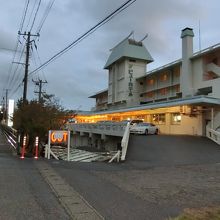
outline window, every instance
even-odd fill
[[[175,88],[175,92],[180,92],[180,85],[176,85]]]
[[[218,59],[216,58],[215,57],[212,61],[212,63],[216,64],[217,66],[218,64]]]
[[[149,92],[146,94],[147,98],[153,98],[154,96],[154,92]]]
[[[147,85],[152,86],[154,83],[154,79],[151,79],[147,80]]]
[[[155,124],[165,124],[166,120],[165,122],[165,114],[153,114],[152,117],[152,122]]]
[[[167,88],[162,88],[164,89],[160,89],[160,95],[164,96],[167,95],[168,91]]]
[[[167,81],[168,77],[169,76],[165,73],[166,74],[161,74],[160,77],[160,81],[161,81],[164,82],[162,81]]]
[[[174,77],[179,78],[180,76],[180,68],[179,67],[175,67],[174,70]]]
[[[172,113],[171,116],[171,124],[180,124],[181,122],[181,114],[179,113]]]

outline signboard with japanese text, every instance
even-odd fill
[[[68,131],[56,130],[51,130],[50,133],[50,137],[49,135],[50,141],[50,143],[53,144],[59,143],[59,144],[63,143],[67,143],[68,139]]]
[[[133,65],[130,64],[129,67],[128,71],[129,77],[128,88],[129,92],[129,96],[133,96],[133,68],[132,70]]]
[[[70,131],[62,130],[49,130],[48,140],[48,144],[46,149],[45,152],[45,157],[49,159],[52,154],[55,158],[59,159],[56,157],[55,157],[51,149],[51,146],[62,145],[62,146],[65,145],[67,146],[67,159],[69,162],[70,156]]]

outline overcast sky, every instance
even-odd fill
[[[177,59],[181,58],[181,41],[180,37],[181,29],[188,27],[193,28],[195,33],[194,42],[194,51],[199,51],[199,21],[201,32],[201,49],[211,46],[220,42],[219,16],[220,6],[219,1],[215,0],[137,0],[135,3],[114,18],[76,46],[41,71],[29,77],[28,92],[28,99],[36,98],[34,91],[35,87],[32,81],[38,78],[49,81],[43,88],[49,94],[53,94],[60,99],[61,104],[66,108],[71,109],[89,110],[95,103],[93,99],[88,99],[89,96],[107,87],[108,72],[103,67],[110,53],[110,49],[124,38],[132,31],[134,31],[134,38],[139,41],[148,32],[148,37],[144,42],[146,47],[154,58],[154,62],[147,67],[150,70],[173,61]],[[42,63],[66,46],[126,1],[124,0],[55,0],[52,8],[46,20],[40,33],[39,41],[36,39],[37,50]],[[17,36],[26,0],[0,0],[0,75],[1,79],[0,84],[0,95],[4,97],[5,91],[3,90],[9,86],[10,91],[9,98],[16,99],[22,96],[23,90],[22,85],[15,93],[14,91],[22,81],[24,76],[24,67],[21,65],[13,65],[10,72],[10,68],[14,53],[9,50],[14,50],[16,46]],[[37,6],[38,0],[30,0],[30,3],[24,25],[23,31],[29,31],[34,16],[30,18],[31,12],[34,8],[33,16]],[[43,15],[45,8],[51,0],[42,0],[31,34],[36,34],[36,30]],[[30,63],[30,69],[33,70],[41,64],[34,47]],[[19,60],[20,54],[19,51],[16,55],[15,61]],[[24,57],[22,57],[20,62],[24,62]],[[21,43],[18,50],[22,50]],[[17,67],[19,71],[15,71]],[[20,41],[23,41],[21,36]]]

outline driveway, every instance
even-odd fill
[[[184,208],[210,206],[220,205],[220,147],[206,138],[186,136],[165,136],[159,135],[139,136],[135,135],[130,138],[127,158],[126,162],[119,164],[93,163],[69,163],[62,161],[49,161],[50,165],[78,192],[106,219],[147,220],[160,220],[175,216],[182,212]]]

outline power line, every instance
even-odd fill
[[[38,51],[36,45],[34,48],[36,49],[32,51],[33,59],[35,66],[34,68],[37,68],[37,66],[42,64]],[[43,79],[45,80],[43,81],[47,81],[46,78],[45,74],[43,70],[41,70],[42,75],[41,73]],[[37,76],[41,76],[40,75],[38,72],[39,75]]]
[[[50,11],[55,1],[56,0],[51,0],[48,4],[46,8],[42,18],[37,29],[36,33],[40,33],[41,30],[43,26]]]
[[[23,99],[24,104],[27,100],[27,87],[28,79],[29,63],[30,49],[32,41],[31,40],[32,35],[34,37],[38,36],[40,35],[36,35],[29,33],[31,32],[25,33],[27,32],[21,33],[19,32],[18,34],[20,35],[27,36],[26,47],[26,53],[25,68],[24,83]]]
[[[23,27],[27,12],[30,0],[26,0],[25,6],[22,18],[19,30],[22,31]]]
[[[12,72],[13,63],[15,62],[15,58],[19,47],[20,40],[20,36],[18,34],[16,45],[13,56],[11,65],[10,66],[8,70],[7,84],[5,84],[9,86],[7,87],[11,86],[9,85],[10,83],[10,79]],[[29,4],[30,0],[26,0],[23,12],[22,18],[20,23],[20,27],[19,30],[21,31],[23,28],[24,22],[26,17]],[[12,77],[11,81],[13,81],[15,73],[14,71],[14,75]],[[22,51],[21,55],[22,57],[23,52]],[[19,58],[21,59],[21,57]]]
[[[41,0],[39,0],[37,8],[35,14],[33,21],[31,26],[30,31],[31,32],[35,22],[39,9],[41,4]]]
[[[91,34],[99,28],[109,21],[115,16],[120,13],[136,1],[137,0],[128,0],[118,8],[106,17],[97,24],[91,28],[86,32],[78,38],[63,49],[57,53],[44,63],[41,65],[36,69],[29,73],[32,74],[40,70],[45,67],[50,63],[65,53],[80,42]]]
[[[12,91],[11,96],[12,96],[17,92],[20,87],[21,89],[22,83],[21,83]]]
[[[13,81],[15,85],[15,83],[18,79],[19,77],[19,73],[17,76],[15,80],[15,76],[18,70],[18,64],[17,66],[13,73],[12,78],[10,79],[12,72],[12,68],[14,63],[21,64],[20,62],[23,55],[24,54],[25,46],[24,46],[20,56],[18,62],[15,62],[16,52],[17,52],[20,41],[20,35],[18,35],[18,37],[15,52],[13,58],[12,63],[10,67],[8,73],[9,71],[7,83],[8,87],[11,87],[13,85]],[[25,6],[24,9],[23,14],[20,25],[19,32],[20,33],[22,31],[27,14],[30,1],[31,0],[26,0]],[[39,10],[40,4],[41,4],[41,0],[39,0],[37,9],[36,10],[34,18],[32,24],[31,29],[32,29],[35,22],[36,17]],[[35,9],[36,1],[31,12],[28,22],[27,26],[28,28],[34,9]],[[23,41],[21,44],[23,44],[24,40]],[[20,73],[21,71],[18,72]]]
[[[34,3],[32,10],[31,10],[29,18],[27,23],[25,31],[26,30],[27,30],[31,20],[32,16],[34,12],[34,11],[37,1],[35,0]]]
[[[18,70],[19,65],[17,64],[17,65],[13,73],[12,77],[10,81],[8,81],[8,88],[10,88],[13,83],[16,73]],[[20,62],[25,50],[25,44],[20,55],[19,59],[17,63],[20,63]],[[13,64],[15,61],[15,59],[13,59],[12,64],[13,66]],[[12,66],[11,67],[12,70]]]

